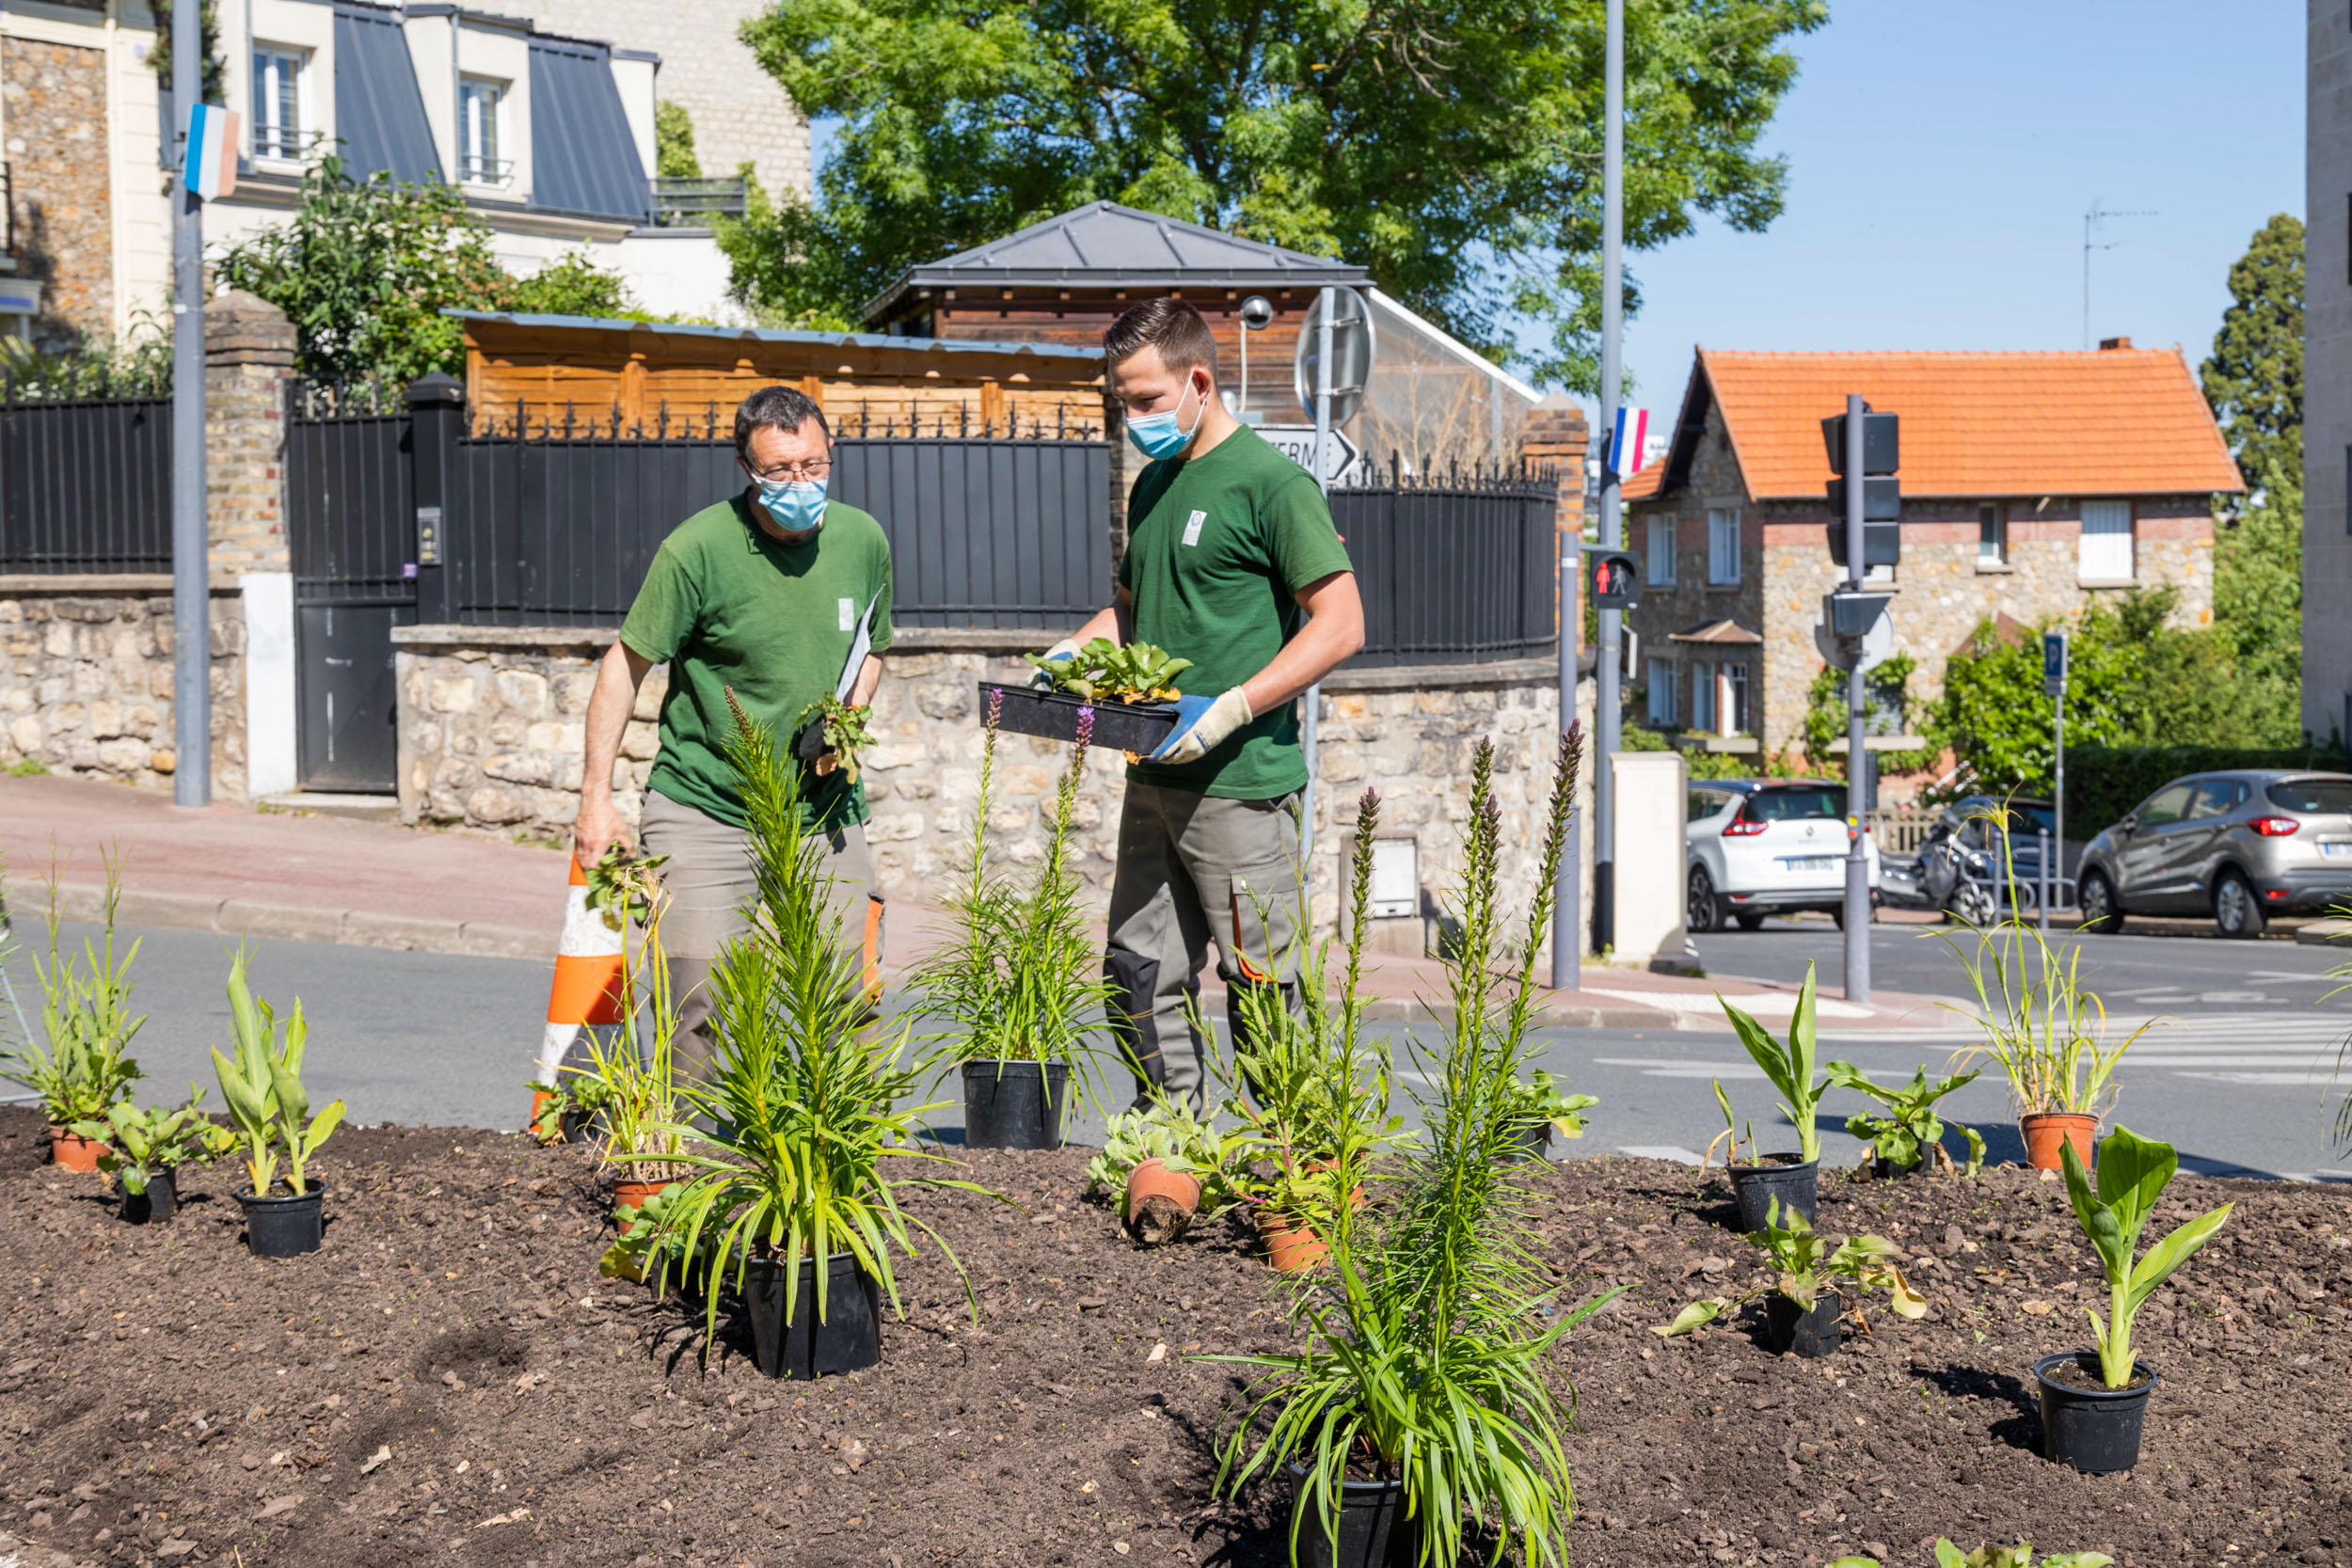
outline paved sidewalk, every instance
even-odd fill
[[[10,911],[21,928],[39,923],[55,848],[62,915],[79,921],[97,917],[109,852],[121,864],[123,924],[485,957],[551,959],[566,895],[565,853],[474,835],[224,805],[183,812],[160,792],[72,779],[0,777],[0,849],[7,853]],[[1658,974],[1587,961],[1580,990],[1540,992],[1541,1026],[1600,1028],[1726,1028],[1713,993],[1720,991],[1769,1025],[1786,1026],[1797,988],[1770,982]],[[1365,988],[1376,1019],[1423,1022],[1447,1006],[1444,966],[1430,958],[1368,954]],[[1827,1031],[1946,1028],[1953,1022],[1935,998],[1880,992],[1869,1009],[1821,997],[1820,1020]],[[896,901],[886,924],[885,971],[901,974],[947,934],[947,917],[934,907]],[[1215,1015],[1224,1004],[1212,974],[1203,1001]]]

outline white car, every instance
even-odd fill
[[[1756,928],[1767,914],[1805,910],[1827,910],[1842,927],[1849,832],[1845,819],[1847,792],[1841,784],[1813,780],[1708,780],[1690,785],[1687,823],[1687,929],[1694,934],[1715,931],[1733,922],[1745,931]],[[1872,905],[1878,898],[1880,870],[1877,847],[1866,835],[1865,844]]]

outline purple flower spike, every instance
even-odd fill
[[[1081,748],[1087,748],[1090,743],[1096,710],[1090,705],[1081,707],[1077,722],[1076,744]]]

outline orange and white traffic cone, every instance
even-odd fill
[[[616,1024],[624,1020],[625,965],[623,933],[586,905],[588,879],[575,858],[570,862],[566,911],[558,949],[539,1060],[532,1113],[533,1124],[557,1083],[560,1067],[582,1026]]]

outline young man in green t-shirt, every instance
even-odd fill
[[[628,832],[611,799],[618,748],[647,669],[666,660],[670,683],[660,711],[659,744],[642,805],[640,836],[646,853],[670,857],[660,875],[669,898],[660,925],[679,1018],[678,1066],[697,1074],[711,1055],[709,967],[727,939],[746,929],[740,911],[755,889],[743,802],[724,748],[734,729],[727,690],[788,749],[805,710],[849,675],[850,705],[869,705],[892,640],[891,555],[884,532],[872,515],[827,497],[831,438],[820,407],[798,388],[772,386],[754,393],[738,408],[734,444],[748,484],[739,494],[691,515],[662,542],[616,640],[600,663],[585,719],[585,759],[574,841],[579,863],[589,868]],[[881,910],[864,831],[867,814],[863,789],[839,768],[803,773],[804,828],[820,839],[846,942],[864,944],[869,988],[874,983]],[[856,670],[849,666],[861,636],[866,644]]]
[[[1297,801],[1306,780],[1295,700],[1362,646],[1364,619],[1351,563],[1315,479],[1227,411],[1216,390],[1216,342],[1197,309],[1165,297],[1131,309],[1104,335],[1110,389],[1125,407],[1129,438],[1152,462],[1134,486],[1114,602],[1047,655],[1061,658],[1093,637],[1146,641],[1193,663],[1179,675],[1179,722],[1168,741],[1127,772],[1104,972],[1120,999],[1112,1021],[1138,1072],[1138,1105],[1154,1093],[1203,1104],[1201,1043],[1187,1016],[1212,939],[1229,994],[1228,1022],[1239,1031],[1239,998],[1249,985],[1295,986],[1300,879]]]

